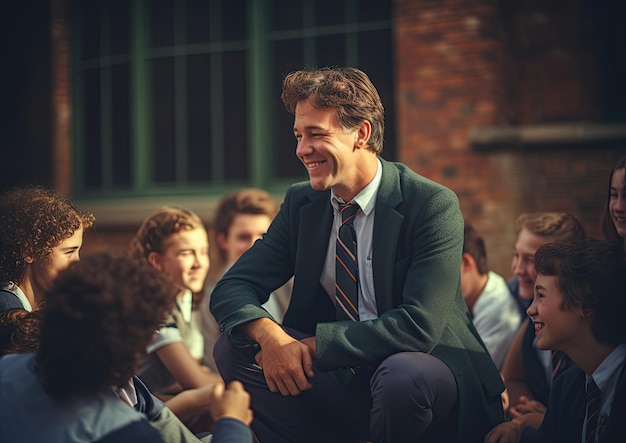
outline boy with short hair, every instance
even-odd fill
[[[463,251],[461,259],[461,293],[472,315],[472,321],[498,369],[501,370],[507,353],[519,327],[521,320],[517,303],[511,294],[506,282],[502,276],[489,269],[484,239],[470,223],[466,222],[464,228],[464,234]]]
[[[212,226],[221,260],[224,265],[224,273],[259,239],[266,233],[279,208],[278,202],[265,190],[253,187],[247,187],[235,190],[223,196],[215,209]],[[217,372],[217,368],[213,355],[213,349],[221,330],[209,309],[210,295],[216,284],[207,284],[200,312],[202,334],[204,338],[204,358],[202,362]],[[284,314],[288,306],[291,294],[291,282],[272,292],[263,306],[274,318],[278,323],[282,322]]]
[[[626,311],[626,265],[620,250],[602,240],[588,239],[570,244],[552,243],[541,246],[535,254],[536,277],[534,298],[526,313],[533,319],[538,348],[563,351],[576,363],[555,380],[544,421],[538,431],[528,428],[522,434],[521,427],[514,421],[499,425],[487,435],[485,442],[539,441],[544,442],[621,442],[626,432],[626,376],[624,363],[626,356],[626,323],[623,316]],[[599,398],[588,400],[587,395],[593,392],[595,384],[600,392]]]

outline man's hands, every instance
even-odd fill
[[[292,337],[278,324],[267,318],[261,318],[239,326],[240,332],[257,342],[261,348],[254,358],[263,371],[268,386],[271,392],[279,392],[283,395],[297,395],[312,387],[309,379],[314,377],[313,366],[313,360],[316,355],[315,337],[308,337],[300,341]]]
[[[304,343],[293,338],[285,333],[284,337],[261,344],[261,350],[255,356],[257,362],[262,369],[270,391],[279,392],[283,395],[297,395],[306,390],[310,389],[312,386],[308,379],[314,377],[313,368],[314,351]],[[314,337],[310,337],[313,341],[314,347]]]

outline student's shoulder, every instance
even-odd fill
[[[154,443],[165,443],[161,435],[146,419],[135,421],[111,432],[98,439],[95,443],[133,443],[137,442]]]
[[[554,379],[551,391],[558,396],[566,396],[568,392],[571,392],[577,394],[585,382],[585,373],[580,367],[572,363],[568,368],[564,370]]]
[[[19,298],[12,292],[0,289],[0,312],[9,310],[14,309],[24,309],[23,305]]]

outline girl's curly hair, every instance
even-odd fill
[[[25,259],[29,257],[43,259],[49,255],[54,247],[73,235],[75,231],[81,227],[85,230],[91,228],[95,220],[93,214],[86,212],[80,212],[69,198],[54,190],[40,186],[24,186],[5,191],[0,197],[0,284],[6,284],[11,281],[20,283],[24,275],[26,263]]]
[[[162,253],[163,244],[165,239],[171,235],[182,231],[186,231],[196,229],[206,229],[202,220],[197,214],[190,210],[173,206],[165,206],[144,220],[131,240],[130,245],[130,253],[136,257],[142,257],[146,258],[151,252]]]
[[[19,353],[27,353],[34,352],[39,348],[40,328],[40,315],[41,311],[30,312],[24,309],[11,309],[0,312],[0,355]]]
[[[144,260],[125,255],[113,255],[102,251],[89,256],[59,274],[52,287],[46,294],[46,305],[43,309],[40,345],[37,356],[37,369],[46,390],[54,398],[65,398],[73,394],[92,394],[107,388],[124,386],[135,372],[137,363],[150,341],[172,307],[178,290],[167,276],[157,271]]]

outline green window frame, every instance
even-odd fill
[[[95,0],[71,3],[72,25],[72,80],[74,168],[75,194],[81,198],[181,194],[220,194],[239,186],[254,186],[281,193],[292,182],[306,178],[306,172],[295,155],[295,141],[290,129],[293,117],[284,110],[280,101],[281,80],[287,72],[307,66],[343,65],[361,67],[379,89],[386,113],[385,158],[394,159],[392,11],[392,1],[344,0]]]

